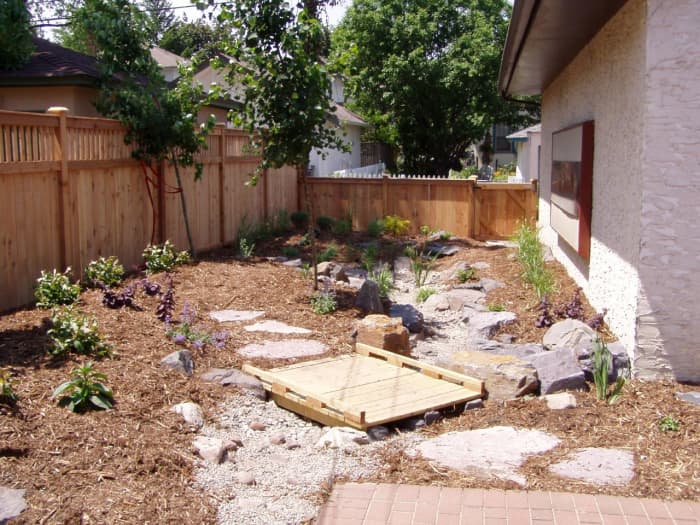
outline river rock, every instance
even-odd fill
[[[176,413],[182,416],[185,422],[197,430],[203,426],[204,420],[203,412],[201,408],[197,403],[191,402],[182,402],[173,406],[171,410]]]
[[[596,338],[597,334],[594,330],[584,323],[576,319],[567,319],[554,324],[548,329],[543,338],[543,346],[549,350],[553,350],[564,347],[569,348],[592,347],[592,341]]]
[[[180,350],[170,354],[161,360],[161,364],[166,367],[184,374],[188,376],[191,376],[193,372],[194,366],[192,355],[189,350]]]
[[[207,461],[218,464],[223,462],[226,456],[226,447],[222,439],[204,436],[199,436],[194,440],[193,445],[201,457]]]
[[[472,308],[464,308],[464,315],[461,321],[466,324],[469,331],[469,338],[477,338],[488,339],[502,326],[514,322],[517,318],[516,313],[504,311],[500,312],[484,311]]]

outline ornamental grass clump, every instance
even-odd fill
[[[69,305],[76,302],[80,294],[80,286],[76,283],[71,283],[69,276],[72,268],[68,267],[63,273],[58,273],[54,268],[50,274],[42,270],[41,275],[37,280],[37,286],[35,290],[35,297],[37,301],[37,307],[46,309],[61,305]]]
[[[522,278],[526,283],[531,285],[537,295],[538,299],[542,299],[546,295],[551,294],[555,287],[554,277],[550,270],[545,266],[544,253],[542,246],[539,241],[537,231],[530,223],[521,223],[512,240],[518,245],[517,258],[523,270]]]
[[[368,279],[373,281],[377,284],[379,296],[384,299],[388,298],[388,294],[394,287],[393,274],[388,265],[384,264],[380,268],[369,271],[368,275]]]
[[[56,357],[70,353],[95,355],[101,357],[110,356],[111,348],[102,340],[96,319],[81,314],[69,306],[62,309],[56,309],[52,312],[51,323],[52,327],[46,332],[52,343],[49,352]]]
[[[60,395],[59,406],[66,407],[73,412],[82,412],[88,409],[100,409],[104,410],[111,409],[113,405],[113,391],[102,383],[107,379],[105,375],[94,370],[93,363],[88,363],[71,371],[71,379],[58,386],[54,391],[51,397],[52,401]]]
[[[624,377],[620,376],[610,390],[609,387],[609,371],[612,367],[612,356],[605,342],[599,336],[594,340],[593,353],[593,374],[596,396],[599,401],[606,401],[611,404],[615,403],[619,398],[626,381]]]

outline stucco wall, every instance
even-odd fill
[[[97,90],[88,87],[66,86],[44,87],[29,87],[0,87],[0,109],[19,111],[45,112],[49,107],[56,106],[68,107],[70,115],[100,117],[93,104],[97,94]]]
[[[641,375],[656,375],[660,372],[684,381],[700,382],[700,325],[697,306],[700,295],[700,229],[697,222],[700,217],[700,47],[698,43],[698,24],[700,20],[700,3],[696,0],[647,0],[646,58],[647,62],[644,139],[641,223],[642,235],[639,268],[642,292],[638,308],[638,350],[635,364]]]
[[[635,346],[637,301],[640,284],[636,268],[639,260],[643,141],[642,130],[644,125],[645,33],[645,0],[630,0],[601,30],[554,81],[544,90],[542,102],[542,134],[540,200],[539,218],[542,239],[552,247],[555,257],[563,263],[597,310],[608,309],[607,323],[632,355]],[[552,132],[586,120],[595,120],[593,184],[592,236],[589,262],[582,260],[549,226],[550,213]]]
[[[353,168],[359,168],[361,165],[361,127],[357,126],[346,126],[344,130],[346,134],[342,136],[343,141],[347,143],[351,146],[351,151],[347,153],[337,150],[324,150],[326,157],[324,160],[314,149],[310,155],[310,165],[314,165],[314,175],[319,176],[327,176],[335,171]]]

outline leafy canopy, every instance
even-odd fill
[[[502,100],[497,91],[497,77],[511,9],[505,0],[356,0],[332,36],[332,62],[335,68],[348,76],[347,88],[357,108],[375,127],[378,138],[400,149],[404,159],[403,169],[407,172],[446,174],[449,168],[459,168],[459,162],[470,144],[480,141],[488,127],[494,122],[513,123],[521,119],[519,106]]]
[[[16,69],[28,62],[34,49],[30,24],[30,15],[24,0],[0,0],[0,50],[0,69]]]
[[[218,43],[220,39],[219,30],[212,27],[202,21],[191,22],[177,21],[165,31],[159,43],[160,47],[183,57],[189,58],[199,53],[203,53],[208,58],[212,57],[218,49]]]

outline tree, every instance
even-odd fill
[[[495,122],[513,124],[528,118],[521,105],[502,100],[497,91],[499,67],[511,9],[505,0],[356,0],[334,33],[332,59],[334,67],[348,76],[347,87],[355,108],[375,126],[377,136],[390,145],[399,148],[403,157],[403,171],[410,173],[446,174],[450,168],[460,169],[459,163],[469,145],[480,141],[488,127]]]
[[[255,146],[259,148],[262,158],[260,169],[277,168],[287,165],[297,166],[305,172],[312,148],[346,148],[333,127],[328,125],[329,116],[333,108],[330,96],[330,78],[323,59],[325,37],[324,29],[318,18],[319,12],[324,6],[324,1],[308,0],[293,7],[283,0],[239,0],[230,6],[224,3],[220,19],[232,26],[233,30],[224,49],[237,60],[229,69],[229,84],[241,84],[243,90],[239,108],[234,110],[233,121],[248,131]],[[311,218],[310,227],[312,240],[314,223],[308,188],[304,177],[304,191],[306,206]],[[315,258],[315,243],[312,241],[312,253]]]
[[[177,21],[165,31],[159,43],[160,47],[178,55],[188,58],[198,54],[202,55],[206,58],[211,58],[218,49],[218,43],[220,38],[216,30],[202,21],[192,22]]]
[[[84,6],[74,12],[73,17],[94,44],[101,71],[100,91],[96,103],[97,110],[107,117],[118,119],[126,128],[125,142],[135,145],[133,156],[147,164],[159,164],[167,160],[174,168],[181,197],[181,202],[190,251],[195,254],[181,181],[180,166],[195,166],[195,181],[201,177],[202,165],[195,163],[194,156],[206,144],[205,137],[215,124],[213,119],[198,127],[196,122],[198,111],[216,92],[205,98],[201,85],[193,85],[191,69],[182,68],[178,83],[174,88],[169,88],[155,60],[151,57],[146,39],[147,17],[127,0],[87,0]]]
[[[24,0],[0,0],[0,50],[0,69],[16,69],[28,62],[34,49],[30,24],[30,15]]]
[[[175,24],[175,15],[173,11],[172,5],[169,0],[142,0],[144,9],[148,14],[148,20],[147,24],[149,41],[154,45],[158,43],[167,30]]]

